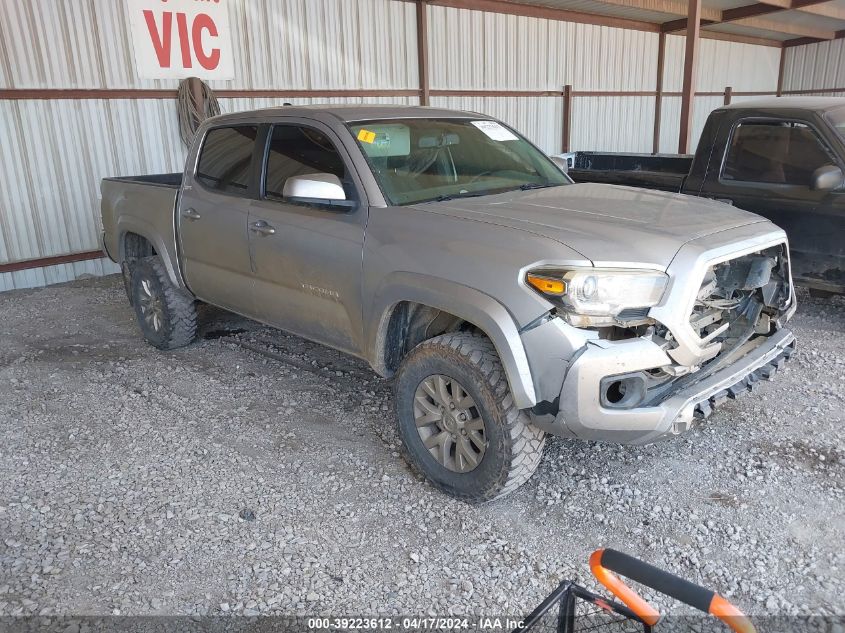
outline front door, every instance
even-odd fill
[[[356,175],[346,166],[351,164],[345,151],[329,129],[318,128],[315,123],[293,122],[273,125],[269,132],[261,194],[252,204],[249,216],[249,241],[253,260],[255,301],[260,319],[277,327],[347,352],[360,355],[363,351],[361,293],[362,256],[367,210]],[[334,173],[342,182],[348,199],[356,199],[361,203],[352,209],[334,209],[288,201],[283,195],[285,181],[294,175]]]
[[[216,127],[208,131],[202,145],[195,174],[189,176],[181,196],[177,218],[185,279],[190,290],[199,298],[209,303],[249,316],[255,316],[252,288],[252,275],[247,228],[250,199],[256,189],[253,164],[258,127],[254,125]]]

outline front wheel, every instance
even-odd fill
[[[406,456],[412,467],[438,488],[450,495],[469,502],[480,503],[507,495],[529,479],[541,460],[545,433],[530,424],[526,414],[517,408],[511,395],[503,367],[491,342],[485,336],[463,332],[457,332],[439,336],[423,342],[410,352],[399,369],[396,384],[396,403],[400,433]]]

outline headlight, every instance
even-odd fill
[[[587,269],[559,270],[540,269],[527,273],[526,283],[564,311],[563,316],[573,325],[584,327],[611,325],[621,322],[644,319],[647,309],[659,303],[668,282],[668,276],[662,272],[631,270]],[[624,318],[627,310],[629,318]]]

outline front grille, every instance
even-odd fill
[[[788,258],[785,245],[781,244],[773,247],[716,264],[709,267],[701,284],[689,321],[692,328],[703,341],[722,343],[723,349],[740,345],[756,334],[769,334],[777,317],[788,308],[790,293]]]
[[[638,320],[647,318],[648,313],[650,309],[648,306],[643,308],[630,308],[624,309],[617,314],[617,320],[624,322]]]

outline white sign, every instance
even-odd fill
[[[204,79],[234,79],[234,67],[229,22],[228,0],[126,0],[129,11],[137,72],[141,79],[184,78],[194,76]]]
[[[512,132],[497,122],[495,121],[472,121],[471,123],[491,139],[497,141],[505,141],[518,140],[518,137]]]

